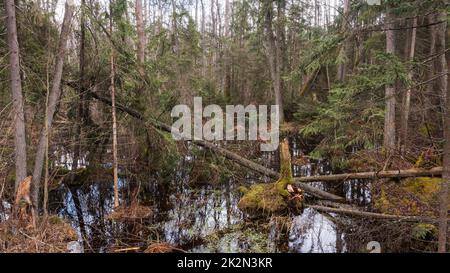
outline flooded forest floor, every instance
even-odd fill
[[[119,179],[119,195],[122,209],[114,209],[114,195],[112,179],[109,172],[92,172],[83,179],[82,183],[61,183],[50,191],[49,208],[50,213],[64,219],[77,233],[78,241],[84,252],[155,252],[176,251],[199,252],[339,252],[370,252],[374,241],[382,246],[381,252],[391,252],[432,251],[435,247],[431,233],[425,225],[391,221],[356,218],[318,211],[307,207],[300,213],[290,213],[257,219],[243,213],[237,205],[242,195],[239,188],[263,181],[271,182],[241,168],[239,176],[224,174],[219,163],[209,164],[195,156],[189,155],[182,158],[173,168],[172,173],[163,175],[168,179],[145,174],[131,174],[123,172]],[[375,204],[371,190],[372,180],[349,180],[330,183],[315,182],[311,184],[334,194],[345,197],[346,201],[371,210]],[[299,159],[304,152],[304,148],[301,143],[294,139],[290,143],[293,160],[293,175],[297,177],[332,173],[330,163],[326,160]],[[277,171],[277,153],[266,153],[259,159]]]

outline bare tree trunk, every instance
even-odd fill
[[[7,36],[7,40],[9,51],[10,75],[10,86],[12,95],[14,115],[15,131],[15,190],[17,190],[20,182],[27,177],[27,166],[26,143],[25,122],[24,117],[22,88],[20,74],[19,55],[19,46],[17,36],[17,31],[14,0],[5,0]]]
[[[286,5],[286,0],[279,0],[277,3],[277,19],[278,17],[276,30],[277,60],[277,67],[280,79],[280,94],[282,99],[282,94],[285,89],[284,82],[282,76],[285,71],[285,66],[287,62],[286,49],[286,35],[285,31],[286,21],[285,13]]]
[[[172,5],[172,31],[171,29],[172,35],[172,48],[174,53],[178,52],[178,47],[177,26],[177,10],[176,1],[174,0],[171,1]]]
[[[206,72],[207,60],[205,52],[205,12],[205,8],[203,0],[200,0],[201,2],[202,17],[201,18],[201,35],[202,53],[202,77],[206,77]]]
[[[402,151],[406,147],[407,143],[408,133],[408,127],[410,110],[411,96],[411,88],[408,88],[405,93],[402,118],[400,144]],[[417,16],[413,20],[411,34],[411,38],[409,52],[409,59],[411,62],[414,60],[415,52],[416,41],[417,25]],[[411,81],[414,74],[413,67],[411,67],[408,76]]]
[[[142,77],[145,73],[144,69],[145,55],[145,40],[144,25],[142,13],[142,0],[136,0],[135,7],[136,22],[138,39],[137,52],[138,70]]]
[[[211,16],[211,24],[212,30],[211,28],[212,37],[215,37],[216,35],[216,19],[214,7],[215,3],[215,0],[211,0],[210,2]]]
[[[396,136],[395,127],[395,104],[396,106],[395,89],[394,84],[390,84],[385,87],[385,97],[386,107],[385,111],[384,132],[384,145],[385,149],[390,150],[395,149],[395,140]],[[392,20],[394,19],[389,10],[386,19],[386,53],[391,54],[395,54],[395,37]]]
[[[347,66],[348,62],[347,58],[350,58],[347,54],[350,46],[348,41],[346,39],[340,53],[342,55],[346,54],[345,59],[345,60],[340,63],[337,69],[337,80],[342,81],[345,79],[345,75],[347,74]],[[343,16],[344,18],[342,22],[342,26],[341,29],[343,33],[347,28],[348,24],[348,19],[350,12],[350,0],[344,0],[344,12]]]
[[[81,154],[81,146],[82,126],[85,125],[88,119],[88,107],[86,107],[87,99],[86,93],[85,64],[86,33],[85,12],[86,6],[85,0],[82,0],[80,6],[81,10],[80,19],[80,41],[79,64],[79,71],[80,75],[79,82],[79,97],[77,115],[77,119],[75,122],[75,132],[74,141],[75,145],[72,166],[72,171],[76,171],[79,167],[78,162],[80,158]],[[71,179],[76,178],[73,175]]]
[[[436,46],[437,26],[435,25],[431,25],[429,28],[430,35],[429,38],[429,43],[430,41],[428,54],[431,58],[436,52]],[[429,107],[433,103],[432,102],[429,97],[429,96],[433,94],[435,85],[435,81],[431,81],[427,84],[424,98],[425,102],[426,103],[425,108]],[[426,79],[428,80],[434,77],[435,67],[435,61],[431,61],[433,62],[430,62],[430,67],[426,69]],[[427,16],[427,23],[429,24],[434,24],[436,21],[436,15],[437,14],[433,13]],[[427,116],[428,112],[429,111],[425,111],[424,115]]]
[[[80,76],[80,96],[79,101],[80,99],[79,107],[78,112],[79,110],[79,118],[82,124],[88,121],[89,117],[89,111],[86,92],[87,88],[86,86],[85,71],[86,66],[85,63],[86,41],[86,18],[85,14],[86,4],[86,0],[81,0],[81,4],[80,27],[80,54],[79,58],[80,64],[79,62]]]
[[[211,28],[210,49],[211,53],[210,53],[209,74],[210,80],[215,83],[216,83],[216,54],[217,56],[216,47],[216,16],[214,7],[216,2],[214,1],[216,0],[211,0],[210,3]]]
[[[227,0],[225,2],[225,12],[224,25],[224,29],[225,37],[228,37],[230,33],[230,23],[231,13],[230,2],[231,1]]]
[[[199,26],[198,21],[198,0],[195,0],[195,21],[197,31],[198,29],[198,24]]]
[[[273,6],[271,0],[266,0],[264,5],[265,21],[264,20],[266,35],[265,39],[266,45],[266,54],[268,59],[269,65],[273,86],[275,98],[275,104],[279,106],[279,118],[280,122],[284,122],[283,108],[283,104],[281,90],[281,60],[280,48],[277,48],[281,45],[277,41],[273,31]]]
[[[446,53],[439,56],[437,63],[437,73],[443,76],[438,79],[438,89],[441,93],[443,108],[444,141],[443,160],[443,178],[439,195],[440,204],[439,215],[439,229],[438,248],[438,252],[445,253],[446,251],[448,229],[448,225],[447,221],[448,213],[449,200],[448,196],[449,192],[450,176],[450,90],[448,84],[448,65],[447,61],[450,62],[450,57],[447,56],[448,60],[446,60]],[[436,46],[437,52],[444,52],[446,46],[447,24],[442,22],[439,26]],[[443,22],[447,17],[446,12],[442,12],[439,17]]]
[[[33,193],[33,204],[38,212],[40,183],[42,174],[42,170],[44,162],[47,133],[45,127],[46,125],[48,130],[51,130],[56,107],[60,99],[61,93],[61,82],[64,62],[67,46],[67,42],[70,31],[70,26],[73,14],[74,7],[72,1],[66,1],[64,17],[59,40],[58,48],[52,82],[52,87],[50,91],[48,105],[46,109],[46,118],[44,125],[39,141],[36,154],[32,181]]]
[[[220,43],[220,39],[222,36],[222,22],[220,10],[220,5],[218,0],[216,0],[216,12],[217,32],[217,36],[219,39],[218,43]],[[218,46],[219,48],[221,47],[219,46]]]
[[[119,207],[118,184],[118,170],[117,147],[117,126],[116,113],[115,90],[115,77],[114,54],[114,48],[111,44],[110,63],[110,85],[111,97],[112,119],[113,145],[112,150],[113,148],[113,162],[114,196],[114,207]],[[111,15],[110,17],[110,30],[109,30],[111,37],[113,33],[113,23]],[[112,0],[110,0],[110,13],[112,13]]]
[[[44,217],[47,217],[48,212],[47,208],[48,198],[48,184],[49,172],[48,168],[49,168],[48,164],[49,158],[48,159],[49,143],[49,137],[48,122],[43,122],[45,123],[44,127],[46,139],[45,140],[45,156],[44,161],[45,159],[44,170],[44,190],[43,205],[43,209]],[[50,87],[49,68],[51,60],[49,55],[48,58],[46,70],[46,96],[45,109],[47,109],[48,108],[49,96]],[[45,113],[45,120],[47,120],[47,116]]]
[[[231,79],[230,72],[231,74],[230,67],[230,49],[229,45],[230,41],[230,21],[231,13],[230,4],[229,0],[226,0],[225,4],[224,25],[224,43],[223,47],[224,51],[223,58],[224,68],[223,77],[222,81],[224,94],[227,98],[231,97],[230,91],[231,87],[231,82],[230,84]]]

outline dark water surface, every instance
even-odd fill
[[[128,203],[134,188],[139,187],[139,204],[153,207],[153,216],[129,222],[118,222],[110,220],[108,216],[113,210],[113,181],[92,181],[82,186],[73,187],[62,185],[50,194],[50,209],[61,217],[67,219],[78,232],[85,252],[103,252],[130,247],[144,247],[155,242],[166,242],[191,252],[355,252],[366,251],[366,244],[373,240],[369,229],[366,235],[359,225],[352,230],[352,220],[332,214],[326,214],[307,208],[299,215],[292,215],[261,220],[250,220],[236,207],[241,195],[237,189],[239,185],[236,181],[228,180],[213,186],[207,183],[194,187],[190,186],[183,172],[179,170],[174,181],[166,182],[155,180],[134,182],[121,176],[119,183],[121,203]],[[314,183],[316,186],[346,197],[349,201],[362,205],[370,203],[369,182],[354,180],[330,184]],[[301,166],[293,166],[294,176],[305,176],[330,173],[330,168],[327,162],[317,161]],[[301,151],[295,141],[291,148],[295,158]],[[265,159],[271,161],[276,157],[272,154]],[[362,236],[353,236],[355,232]]]

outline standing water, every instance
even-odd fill
[[[167,243],[189,252],[368,252],[366,246],[370,241],[387,239],[376,229],[381,225],[362,219],[353,219],[330,213],[322,213],[308,207],[299,215],[274,216],[268,219],[249,219],[237,207],[241,195],[238,190],[239,183],[230,179],[216,185],[203,184],[191,186],[180,171],[179,180],[168,182],[153,180],[136,182],[123,177],[119,180],[120,203],[127,203],[134,189],[139,188],[138,200],[140,205],[152,207],[153,214],[145,218],[132,221],[113,221],[109,216],[113,211],[113,183],[109,181],[90,181],[81,186],[72,186],[62,185],[51,193],[50,209],[61,217],[67,219],[77,231],[85,252],[106,252],[129,248],[141,250],[152,243],[161,242]],[[349,201],[362,206],[370,203],[369,181],[350,180],[331,184],[317,182],[313,185],[345,197]],[[330,165],[325,161],[317,161],[301,166],[294,166],[294,176],[305,176],[330,173]],[[295,157],[299,152],[296,142],[291,148]],[[404,251],[397,245],[393,245],[391,251]]]

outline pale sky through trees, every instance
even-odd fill
[[[333,21],[333,18],[337,16],[338,12],[343,6],[343,0],[306,0],[299,2],[308,3],[312,6],[308,12],[311,18],[310,22],[313,23],[314,12],[313,7],[315,1],[320,7],[320,14],[325,14],[329,8],[330,21]],[[63,17],[64,11],[65,0],[57,0],[56,17],[57,22],[61,22]],[[177,1],[178,5],[181,2],[185,2],[184,7],[188,9],[191,16],[195,19],[195,0],[188,1]],[[204,0],[205,6],[206,17],[210,22],[210,6],[211,0]],[[165,6],[165,18],[170,17],[171,11],[170,3],[168,2]],[[134,20],[134,1],[129,0],[129,10]],[[225,0],[218,0],[219,3],[221,14],[224,14],[225,6]],[[98,0],[102,5],[100,6],[106,7],[110,0]],[[322,16],[319,25],[325,25],[325,20]],[[79,6],[81,0],[73,0],[76,6]],[[198,0],[199,10],[199,16],[200,18],[201,11],[200,0]],[[143,0],[143,6],[145,7],[149,0]],[[167,23],[171,22],[168,19]]]

